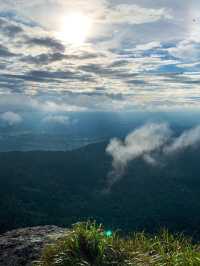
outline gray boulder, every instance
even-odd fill
[[[37,227],[33,227],[14,230],[8,232],[0,236],[0,266],[31,266],[34,261],[37,261],[41,254],[41,252],[45,244],[50,244],[57,239],[67,234],[67,229],[62,228],[55,226],[41,226]]]

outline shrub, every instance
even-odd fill
[[[55,244],[47,246],[44,250],[42,255],[41,262],[37,265],[44,266],[55,266],[53,265],[62,266],[89,265],[95,265],[99,266],[110,265],[123,265],[124,260],[125,256],[124,252],[119,249],[116,249],[116,245],[118,242],[118,238],[115,232],[112,236],[107,236],[103,229],[102,225],[98,225],[94,222],[86,222],[84,223],[79,223],[75,224],[66,236],[58,240]]]
[[[174,266],[178,265],[185,266],[196,266],[200,265],[200,254],[198,250],[198,245],[194,245],[190,239],[188,239],[182,235],[174,235],[165,230],[161,231],[158,235],[150,235],[143,233],[135,233],[126,238],[119,237],[119,234],[115,233],[111,234],[111,231],[106,233],[102,225],[98,225],[94,222],[87,222],[75,224],[66,236],[58,240],[54,244],[45,246],[41,259],[37,264],[37,266],[106,266],[126,266],[130,265],[141,266],[151,265],[160,266]]]

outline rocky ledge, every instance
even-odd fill
[[[13,230],[8,232],[0,236],[0,266],[31,266],[34,261],[38,260],[38,259],[45,244],[49,244],[62,236],[67,234],[67,230],[56,226],[44,226],[40,227],[35,227]]]

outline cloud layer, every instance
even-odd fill
[[[79,109],[86,110],[126,111],[138,109],[161,109],[188,108],[199,109],[199,85],[200,81],[199,54],[198,49],[200,45],[199,32],[199,17],[196,12],[200,5],[197,0],[189,1],[158,1],[135,1],[105,0],[81,0],[71,1],[57,0],[51,1],[43,0],[30,3],[26,1],[0,1],[0,35],[1,39],[0,48],[0,88],[1,98],[5,98],[9,102],[13,95],[17,94],[22,97],[21,104],[26,105],[23,101],[24,95],[31,97],[33,101],[48,101],[49,96],[55,104],[62,99],[62,106],[72,105]],[[92,31],[84,45],[77,48],[65,43],[57,37],[57,32],[62,26],[61,20],[68,12],[80,11],[91,18],[93,22]],[[3,108],[0,104],[0,112],[4,112]]]
[[[10,126],[16,125],[21,123],[23,121],[22,117],[18,114],[13,112],[7,112],[3,113],[0,117],[2,121],[6,123]]]

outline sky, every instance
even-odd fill
[[[200,2],[196,0],[84,0],[35,0],[31,1],[23,0],[0,0],[0,119],[8,122],[9,125],[20,123],[23,119],[23,114],[27,112],[43,112],[48,114],[47,119],[63,121],[59,113],[90,111],[104,111],[165,110],[188,110],[199,109],[200,93],[199,89],[200,79]]]

